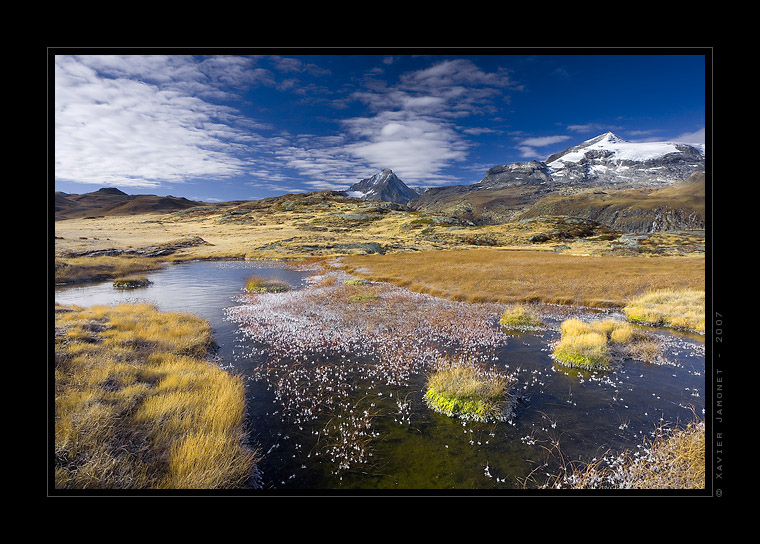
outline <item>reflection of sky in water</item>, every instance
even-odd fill
[[[253,275],[270,277],[286,281],[294,288],[302,287],[307,273],[293,270],[271,263],[236,261],[202,261],[169,265],[159,271],[144,274],[153,283],[149,286],[131,290],[115,289],[111,281],[83,286],[63,286],[55,288],[55,302],[62,304],[75,304],[80,306],[105,305],[136,302],[154,303],[161,312],[189,312],[208,320],[214,330],[215,341],[220,345],[222,355],[230,346],[232,335],[236,327],[224,320],[224,308],[234,304],[233,297],[242,294],[247,278]]]
[[[519,378],[513,390],[520,398],[512,422],[499,424],[464,423],[432,412],[423,405],[424,376],[412,377],[408,386],[386,387],[372,404],[386,415],[373,419],[373,428],[382,434],[373,447],[375,458],[358,472],[336,477],[328,460],[315,455],[315,443],[322,439],[311,434],[309,428],[282,421],[280,407],[264,380],[247,379],[249,412],[254,439],[265,454],[262,479],[266,487],[289,488],[452,488],[510,488],[545,458],[546,451],[556,440],[567,458],[589,460],[607,450],[635,449],[661,422],[688,423],[693,419],[691,405],[701,418],[705,400],[704,343],[687,336],[660,333],[665,341],[666,363],[659,365],[630,361],[618,370],[603,375],[579,375],[552,363],[550,343],[558,337],[556,329],[541,333],[511,336],[497,351],[496,364]],[[284,268],[275,264],[244,262],[195,262],[169,266],[146,275],[153,283],[149,287],[126,291],[115,289],[110,282],[80,287],[56,288],[55,300],[62,304],[92,305],[147,301],[156,305],[160,311],[193,312],[211,323],[223,362],[246,376],[266,358],[266,354],[252,348],[235,323],[225,319],[224,308],[238,305],[234,298],[241,293],[248,276],[259,275],[287,281],[294,288],[302,287],[307,273]],[[404,419],[396,401],[402,398],[409,402]],[[561,323],[561,314],[553,325]]]
[[[165,269],[145,274],[153,283],[147,287],[130,290],[115,289],[110,281],[95,285],[55,287],[55,301],[64,304],[76,304],[82,306],[89,306],[97,304],[112,304],[137,301],[155,303],[160,311],[184,311],[194,313],[208,320],[216,320],[223,316],[222,308],[231,303],[231,298],[241,293],[247,278],[253,275],[261,275],[286,281],[294,288],[301,287],[306,273],[287,269],[279,266],[248,262],[194,262],[172,265],[167,265]]]

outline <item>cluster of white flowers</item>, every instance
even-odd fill
[[[504,306],[496,304],[471,304],[447,300],[413,292],[387,284],[346,285],[349,276],[337,271],[328,271],[312,277],[307,288],[280,293],[241,295],[237,305],[226,310],[228,319],[238,324],[252,346],[265,346],[266,360],[253,374],[254,378],[266,380],[282,408],[282,417],[300,426],[324,416],[331,422],[317,430],[330,457],[342,471],[368,459],[367,445],[375,435],[372,429],[372,413],[363,414],[356,399],[370,392],[408,385],[411,377],[433,368],[443,360],[453,356],[486,365],[494,361],[495,348],[508,340],[497,323]],[[406,400],[396,405],[402,421],[410,422],[410,408]],[[360,302],[351,302],[351,296],[369,290],[373,296]]]

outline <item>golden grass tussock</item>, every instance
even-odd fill
[[[271,293],[284,292],[290,290],[290,286],[285,281],[269,278],[255,276],[247,279],[245,287],[246,291],[250,293]]]
[[[563,321],[560,327],[561,337],[554,345],[552,355],[557,362],[566,366],[590,371],[610,369],[620,357],[629,357],[649,361],[655,360],[659,352],[659,344],[652,338],[629,323],[614,319],[607,319],[587,322],[574,318]]]
[[[704,289],[705,275],[704,257],[582,256],[548,252],[478,248],[480,249],[425,251],[379,255],[345,256],[340,258],[340,266],[347,272],[366,279],[404,285],[415,291],[454,299],[508,303],[538,302],[580,305],[592,307],[622,307],[632,298],[653,289]]]
[[[544,327],[545,325],[537,313],[528,306],[524,304],[511,304],[504,311],[500,318],[500,324],[506,328],[521,330],[532,330]]]
[[[88,489],[227,488],[243,485],[256,463],[257,454],[246,446],[243,426],[245,399],[243,382],[205,359],[211,340],[211,332],[207,322],[189,314],[161,313],[149,304],[124,304],[112,307],[56,307],[55,416],[55,488]]]
[[[657,429],[655,437],[644,442],[640,451],[633,453],[626,451],[612,461],[605,464],[600,460],[590,464],[576,464],[568,468],[563,475],[547,486],[581,489],[704,489],[706,480],[705,421],[693,421],[684,428],[669,432],[662,428]]]
[[[506,377],[497,373],[487,372],[472,365],[460,364],[440,368],[431,374],[428,378],[426,393],[424,397],[425,401],[431,409],[448,416],[479,421],[501,421],[507,416],[507,388],[510,382]]]
[[[664,326],[694,331],[705,334],[705,291],[700,289],[659,289],[649,291],[637,297],[633,297],[623,309],[627,319],[636,322],[657,326]]]

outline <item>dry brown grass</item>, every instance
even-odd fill
[[[705,330],[705,291],[698,289],[659,289],[649,291],[631,300],[623,309],[626,317],[632,321],[658,326],[666,326],[675,328],[691,330],[704,334]]]
[[[627,322],[614,319],[608,319],[586,322],[576,318],[572,318],[561,322],[561,339],[553,346],[553,358],[562,365],[589,370],[604,370],[609,368],[621,357],[630,357],[650,361],[657,357],[659,350],[658,343],[647,334],[638,330]]]
[[[81,257],[68,259],[56,258],[55,262],[54,279],[55,283],[77,283],[85,281],[95,281],[115,278],[160,269],[164,264],[158,260],[152,258],[130,257],[118,257],[102,256],[100,257]]]
[[[644,489],[653,490],[676,489],[705,489],[706,477],[705,421],[696,421],[683,428],[671,432],[663,428],[657,429],[655,437],[642,445],[643,454],[626,451],[615,459],[613,463],[603,464],[601,459],[589,464],[577,463],[567,468],[563,476],[550,481],[547,487],[560,487],[576,489]]]
[[[502,303],[535,302],[581,305],[593,307],[621,307],[634,297],[654,289],[703,289],[705,281],[705,262],[703,257],[649,257],[581,256],[547,252],[502,250],[483,248],[466,250],[426,251],[408,253],[341,257],[340,266],[352,274],[375,281],[384,281],[407,287],[414,291],[470,302],[498,302]]]
[[[543,217],[500,224],[479,226],[459,224],[451,218],[420,211],[412,212],[388,204],[313,193],[247,202],[234,202],[199,207],[172,213],[72,219],[55,221],[56,282],[100,280],[161,266],[154,260],[135,270],[114,270],[110,268],[120,264],[137,265],[139,261],[123,257],[111,258],[108,263],[88,258],[73,260],[65,256],[95,251],[139,249],[197,237],[207,243],[184,247],[156,259],[169,262],[197,259],[302,259],[381,252],[388,254],[413,251],[452,250],[466,248],[530,249],[576,255],[603,255],[623,251],[635,254],[640,250],[664,255],[697,252],[703,259],[704,236],[690,236],[686,245],[682,236],[653,236],[640,242],[640,248],[619,248],[614,242],[615,236],[599,225],[584,234],[576,232],[579,226],[561,217]],[[542,243],[531,242],[535,235],[548,233],[550,239]]]
[[[211,329],[207,322],[189,314],[158,312],[148,304],[126,305],[56,308],[55,357],[55,487],[59,489],[102,489],[221,488],[235,487],[244,483],[255,463],[255,454],[246,446],[243,425],[245,399],[243,382],[205,359],[211,339]]]

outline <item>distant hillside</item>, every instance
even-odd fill
[[[662,188],[609,189],[583,192],[569,195],[554,195],[546,196],[517,215],[519,219],[556,215],[568,216],[590,220],[621,231],[646,233],[672,230],[705,229],[705,173],[696,173],[683,180]]]
[[[81,194],[69,194],[61,192],[56,192],[54,202],[55,220],[79,218],[93,216],[106,216],[129,215],[144,213],[163,213],[181,210],[204,204],[181,197],[146,195],[129,195],[116,188],[103,188],[93,192]]]
[[[469,186],[451,186],[436,188],[431,188],[421,195],[410,201],[409,206],[414,209],[427,212],[444,214],[479,225],[487,225],[500,224],[510,221],[520,210],[538,201],[542,195],[550,193],[547,189],[531,185],[517,186],[508,186],[496,188],[477,188],[477,184]]]
[[[501,224],[509,221],[544,215],[562,215],[593,220],[601,224],[628,231],[704,229],[704,180],[705,160],[703,150],[695,146],[666,142],[631,143],[608,132],[551,156],[545,162],[537,161],[500,165],[490,168],[483,179],[476,184],[432,188],[411,200],[408,205],[416,210],[441,213],[481,225]]]

